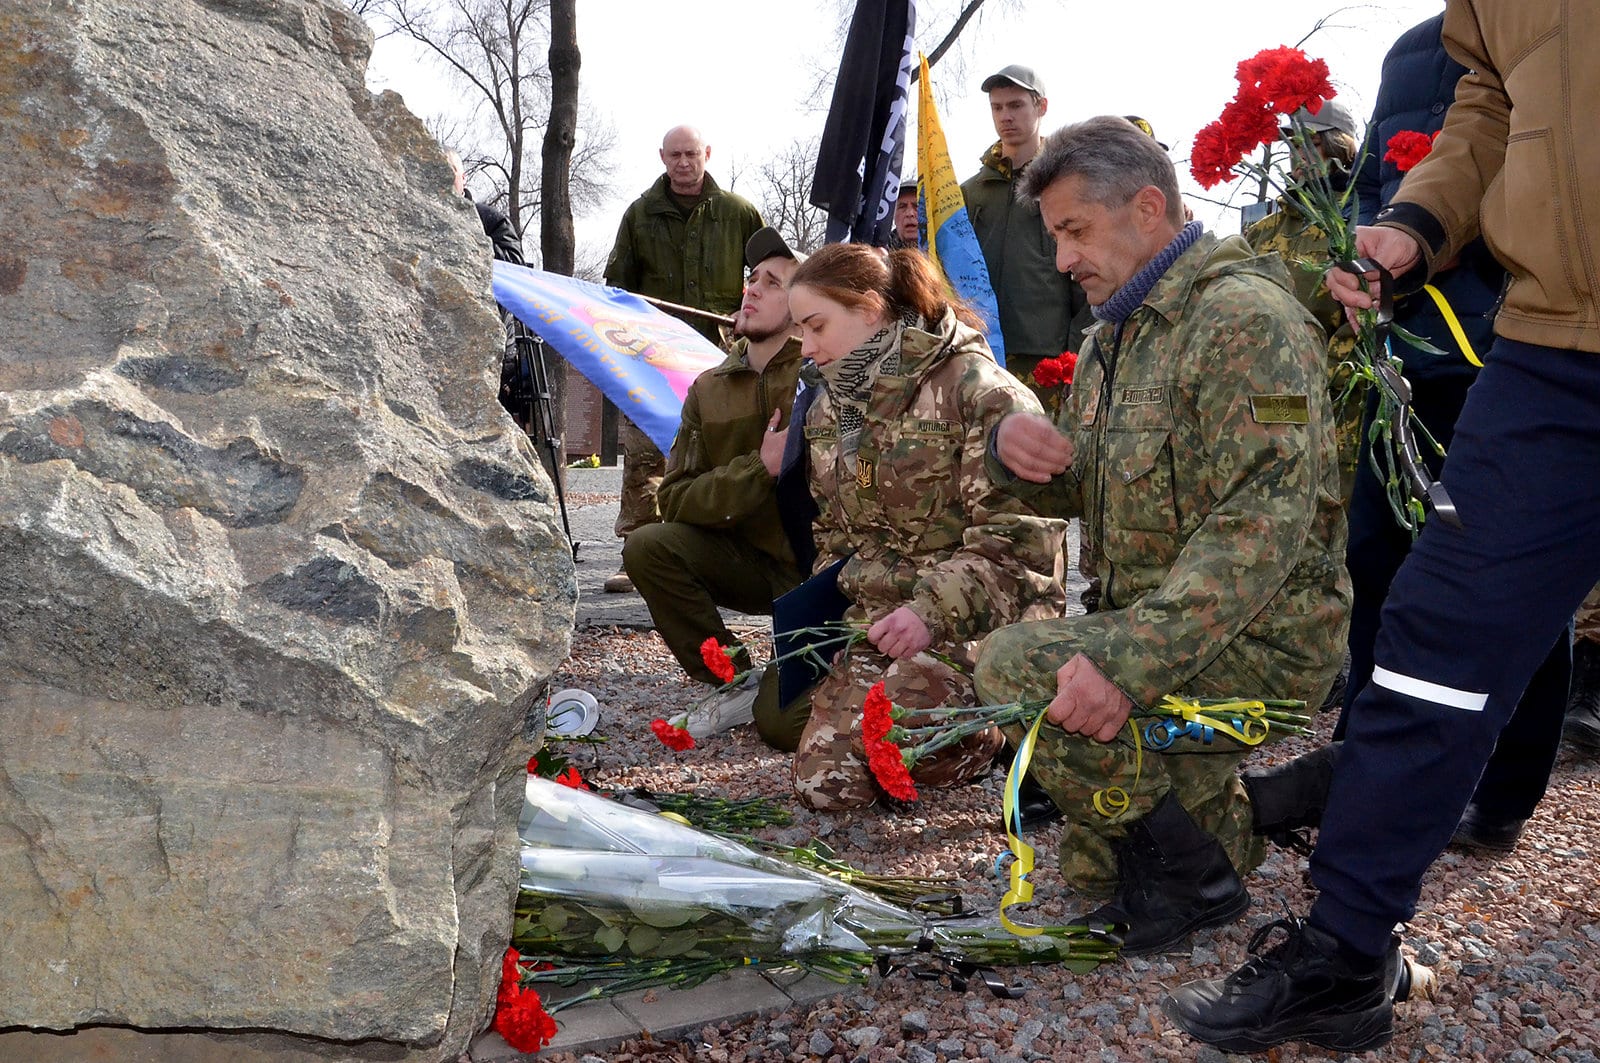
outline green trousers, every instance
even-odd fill
[[[636,527],[623,544],[623,568],[648,606],[657,631],[689,676],[705,683],[719,683],[700,658],[700,645],[713,636],[725,647],[737,642],[723,621],[718,606],[752,614],[771,615],[773,599],[797,586],[801,577],[796,568],[761,551],[737,535],[683,523],[659,522]],[[748,667],[748,658],[738,666]]]
[[[1110,743],[1102,743],[1046,723],[1041,729],[1029,772],[1065,813],[1059,860],[1065,883],[1083,895],[1102,899],[1114,893],[1119,882],[1115,844],[1127,834],[1127,824],[1146,815],[1171,791],[1199,825],[1218,839],[1241,876],[1258,866],[1265,855],[1263,840],[1252,835],[1252,809],[1235,770],[1249,751],[1220,736],[1211,746],[1187,745],[1179,752],[1140,751],[1127,727]],[[1054,696],[1056,670],[1073,656],[1069,619],[1013,625],[991,634],[981,646],[974,678],[980,703],[992,704]],[[1007,731],[1013,744],[1021,740],[1020,728]]]

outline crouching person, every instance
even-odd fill
[[[708,637],[733,651],[735,669],[747,673],[739,686],[710,694],[691,709],[683,725],[697,739],[752,721],[761,670],[750,670],[749,656],[725,625],[718,606],[770,616],[773,599],[796,586],[801,577],[779,519],[774,477],[763,464],[762,447],[781,449],[781,432],[792,405],[802,355],[788,307],[786,284],[802,257],[790,249],[776,229],[760,228],[746,243],[745,258],[749,271],[734,329],[737,339],[724,363],[701,374],[690,386],[658,496],[662,521],[639,526],[623,542],[623,569],[648,605],[656,628],[690,677],[715,686],[721,682],[704,663],[699,649]]]
[[[818,503],[816,572],[845,557],[838,587],[852,603],[845,621],[868,624],[867,639],[841,655],[816,689],[793,763],[793,783],[802,800],[817,810],[870,806],[880,793],[864,754],[861,731],[863,701],[872,685],[881,681],[890,699],[905,708],[972,704],[971,666],[976,641],[1007,622],[1062,613],[1062,521],[1038,518],[1021,500],[994,485],[984,469],[989,434],[1011,413],[1041,414],[1036,398],[995,363],[969,309],[952,303],[942,280],[921,252],[836,244],[819,251],[797,269],[790,283],[790,308],[822,390],[805,419],[812,492]],[[938,787],[962,784],[986,773],[1004,738],[992,728],[919,763],[911,773],[916,785]],[[924,651],[932,650],[958,663],[956,668]]]
[[[1134,705],[1153,706],[1169,693],[1189,698],[1294,698],[1318,706],[1340,667],[1351,591],[1342,561],[1346,537],[1320,333],[1296,301],[1284,268],[1276,257],[1258,257],[1237,237],[1220,239],[1185,219],[1172,164],[1154,141],[1120,118],[1104,117],[1067,127],[1049,138],[1022,178],[1021,193],[1036,198],[1057,246],[1057,267],[1078,277],[1098,321],[1081,353],[1070,401],[1057,425],[1031,412],[1007,416],[996,433],[989,472],[1045,515],[1082,518],[1099,551],[1100,610],[1092,615],[1018,624],[993,633],[980,648],[976,692],[984,702],[1053,697],[1032,763],[1033,773],[1066,815],[1059,860],[1069,886],[1104,903],[1088,920],[1126,925],[1125,951],[1138,954],[1174,946],[1197,928],[1232,921],[1250,904],[1240,877],[1263,858],[1259,821],[1235,772],[1246,750],[1220,737],[1210,745],[1181,740],[1164,753],[1137,749],[1128,720]],[[1308,771],[1325,790],[1327,774],[1312,757]],[[1305,809],[1273,809],[1271,819],[1291,818]]]

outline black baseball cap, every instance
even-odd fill
[[[804,262],[807,256],[792,250],[777,229],[767,226],[758,230],[750,237],[745,246],[744,255],[747,268],[753,269],[766,259],[776,256],[786,257],[798,262]]]

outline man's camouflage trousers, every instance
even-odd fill
[[[1170,791],[1201,827],[1219,840],[1240,876],[1260,865],[1265,853],[1263,841],[1251,834],[1252,810],[1236,770],[1248,751],[1222,737],[1212,745],[1187,745],[1181,753],[1139,749],[1130,726],[1109,744],[1068,732],[1047,722],[1040,729],[1029,772],[1064,812],[1059,862],[1066,885],[1088,898],[1112,896],[1119,882],[1115,847],[1132,822],[1148,814]],[[1062,634],[1070,633],[1070,619],[1012,625],[990,635],[981,645],[975,672],[976,695],[986,704],[1054,697],[1057,671],[1074,653]],[[1007,727],[1007,736],[1014,745],[1022,740],[1024,731]],[[1210,690],[1193,696],[1219,696]]]
[[[913,710],[974,704],[972,678],[925,654],[894,661],[862,641],[842,652],[813,693],[810,716],[793,759],[793,785],[807,806],[819,810],[860,808],[872,804],[882,792],[869,769],[861,736],[862,708],[871,685],[883,681],[886,695],[899,707]],[[990,728],[917,763],[910,771],[916,786],[939,788],[958,786],[983,776],[1005,742],[998,729]],[[971,645],[932,647],[957,660],[970,660]],[[917,726],[930,721],[913,715],[901,721],[901,726]]]

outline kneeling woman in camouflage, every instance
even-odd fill
[[[822,389],[805,422],[813,493],[818,503],[816,572],[847,556],[839,577],[839,590],[854,603],[845,620],[869,625],[866,640],[841,655],[811,698],[811,714],[792,762],[795,790],[812,809],[836,809],[869,806],[880,794],[862,750],[861,708],[870,687],[881,680],[894,703],[912,709],[973,703],[971,664],[977,641],[990,631],[1021,619],[1061,615],[1063,522],[1039,517],[1013,496],[993,487],[983,465],[990,432],[1008,412],[1040,410],[1031,392],[996,364],[970,310],[954,303],[926,258],[916,251],[885,252],[862,245],[836,243],[803,262],[790,281],[790,308]],[[918,764],[911,773],[918,786],[954,786],[985,773],[1004,738],[993,728]],[[961,667],[953,667],[923,651],[940,652]]]

